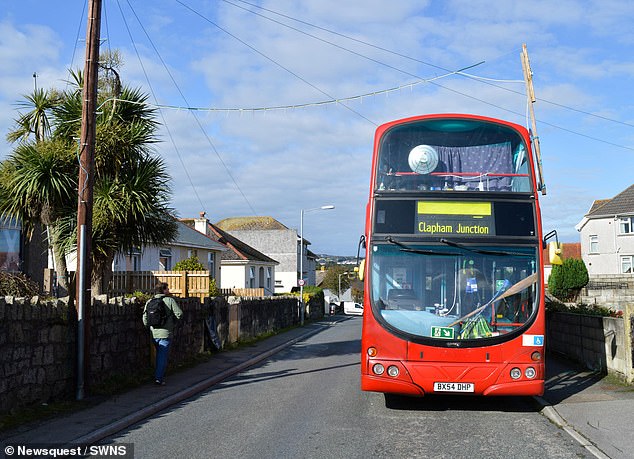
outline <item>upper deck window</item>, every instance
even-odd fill
[[[466,191],[531,192],[528,164],[527,148],[519,133],[507,126],[486,121],[465,119],[429,119],[411,122],[393,127],[384,134],[379,144],[376,189],[392,191],[424,191],[445,190]]]

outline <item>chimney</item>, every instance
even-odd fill
[[[203,211],[198,213],[200,214],[198,219],[194,219],[194,229],[195,229],[199,232],[206,235],[207,233],[207,225],[208,221],[205,216],[207,214]]]

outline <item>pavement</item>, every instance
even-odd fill
[[[187,399],[252,366],[291,345],[305,339],[345,319],[345,316],[331,316],[321,321],[308,324],[238,349],[216,353],[206,362],[189,369],[168,375],[166,386],[156,386],[151,383],[108,398],[76,412],[23,426],[0,434],[0,446],[4,452],[6,445],[87,445],[94,444],[177,403]],[[634,386],[621,385],[612,378],[578,367],[560,356],[550,355],[547,360],[547,378],[545,395],[534,398],[537,410],[564,430],[596,457],[613,459],[634,458],[634,438],[631,434],[634,426]]]

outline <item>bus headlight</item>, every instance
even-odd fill
[[[510,375],[513,380],[516,380],[521,378],[522,373],[520,369],[518,368],[514,368],[510,371]]]
[[[378,363],[376,363],[373,367],[373,372],[377,375],[381,375],[385,372],[385,368],[382,364]]]
[[[389,366],[387,370],[387,374],[392,377],[394,377],[398,376],[399,372],[398,366],[392,365],[390,366]]]
[[[536,370],[532,367],[528,367],[527,369],[526,367],[525,374],[526,378],[531,379],[533,379],[536,375]]]

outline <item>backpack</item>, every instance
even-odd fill
[[[165,303],[162,297],[156,297],[151,299],[148,303],[146,307],[147,321],[148,326],[151,326],[155,328],[160,328],[164,326],[167,319],[167,308]]]

